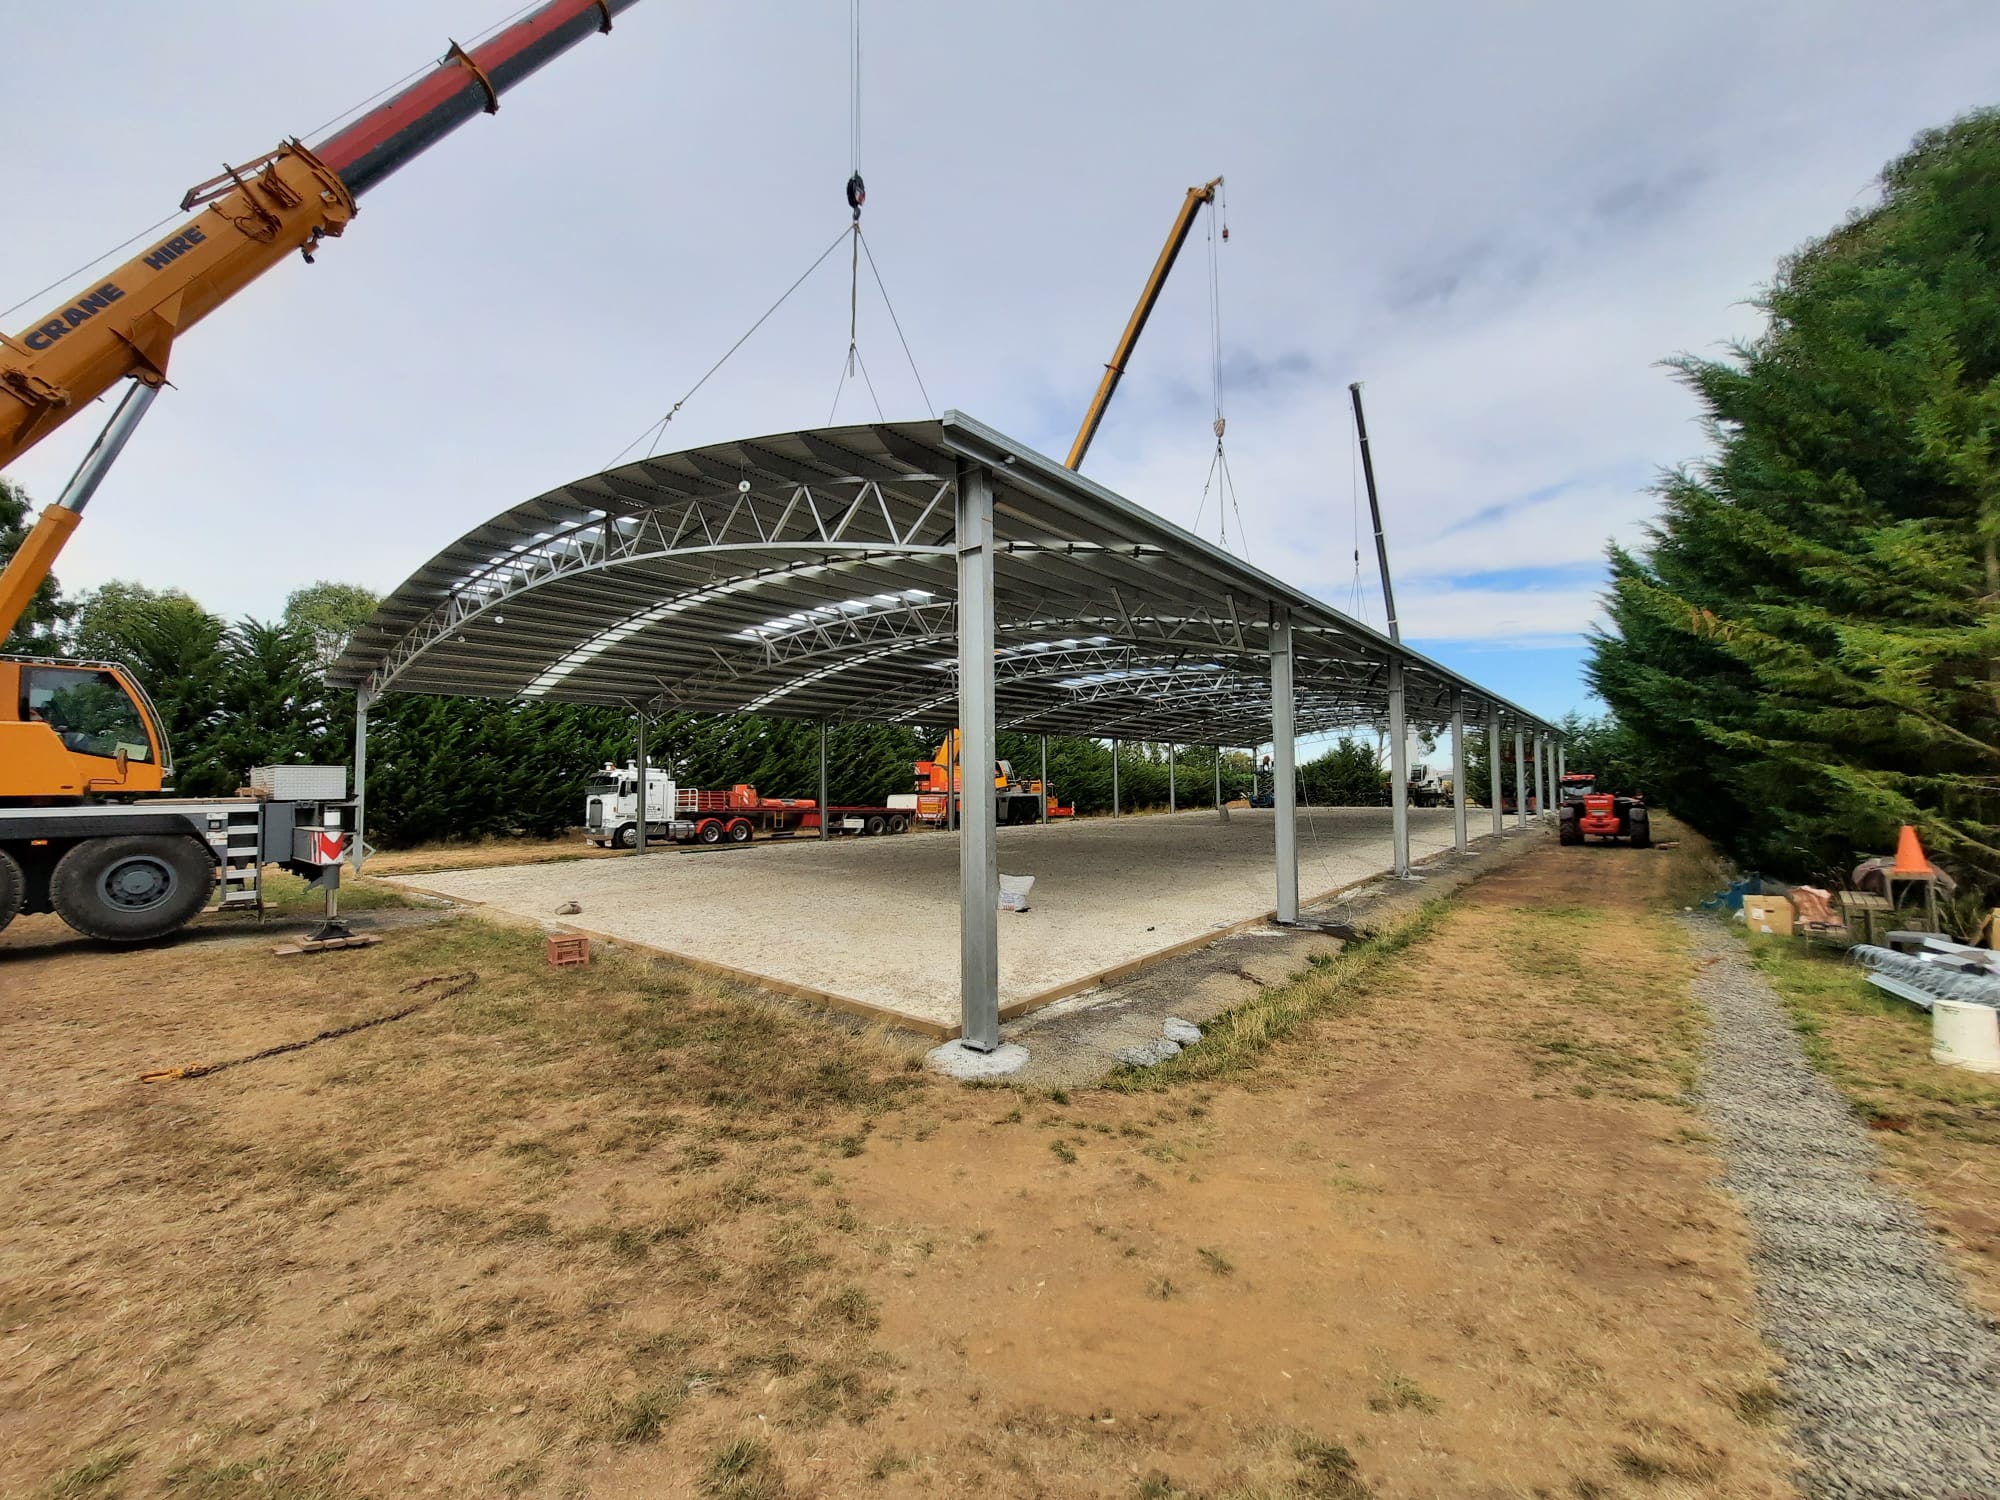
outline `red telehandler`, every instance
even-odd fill
[[[1597,792],[1594,773],[1570,772],[1563,775],[1560,791],[1559,842],[1564,845],[1583,845],[1590,836],[1610,842],[1625,838],[1635,850],[1652,847],[1649,813],[1643,797]]]

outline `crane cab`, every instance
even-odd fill
[[[134,677],[122,666],[106,662],[0,656],[0,805],[59,805],[163,790],[171,770],[168,747],[156,710]]]

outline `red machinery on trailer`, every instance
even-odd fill
[[[645,820],[647,841],[706,844],[745,843],[758,836],[781,837],[820,831],[821,807],[815,799],[764,797],[750,784],[738,784],[726,791],[682,788],[661,768],[648,767]],[[638,842],[639,804],[636,765],[606,765],[586,790],[586,839],[605,847],[634,848]],[[864,836],[906,832],[914,822],[915,797],[901,799],[910,805],[832,805],[827,809],[828,833]]]

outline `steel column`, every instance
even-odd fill
[[[1040,822],[1045,826],[1048,821],[1049,796],[1048,779],[1048,736],[1045,734],[1040,737]]]
[[[1289,610],[1281,605],[1272,609],[1270,636],[1272,695],[1273,780],[1276,878],[1276,920],[1285,925],[1298,921],[1298,875],[1296,839],[1295,720],[1291,624]]]
[[[1504,832],[1502,776],[1502,762],[1503,754],[1498,709],[1489,706],[1487,725],[1487,745],[1489,757],[1491,832],[1498,839]]]
[[[1222,747],[1217,745],[1214,752],[1214,804],[1216,809],[1220,810],[1223,806],[1221,761],[1223,752]]]
[[[1528,798],[1523,731],[1517,724],[1514,731],[1515,784],[1517,807],[1517,828],[1524,831],[1527,827],[1528,813]]]
[[[1455,849],[1462,854],[1469,848],[1468,828],[1468,802],[1466,786],[1465,719],[1463,708],[1463,690],[1454,686],[1451,692],[1452,771]]]
[[[1177,812],[1177,798],[1175,752],[1175,746],[1170,742],[1167,747],[1168,751],[1170,812]]]
[[[637,719],[635,758],[637,775],[636,796],[636,838],[635,851],[641,855],[647,850],[648,800],[648,763],[646,737],[646,716],[642,710]]]
[[[995,636],[995,584],[992,493],[985,468],[961,462],[956,483],[956,543],[958,555],[958,678],[960,702],[960,773],[967,762],[990,769],[997,758],[994,664]],[[986,1052],[999,1046],[998,893],[996,807],[988,769],[986,785],[962,807],[960,816],[961,952],[961,1012],[963,1045]]]
[[[1561,808],[1563,779],[1566,775],[1566,740],[1558,739],[1556,746],[1556,791],[1558,812]]]
[[[1548,752],[1548,742],[1546,736],[1536,735],[1536,742],[1534,771],[1535,775],[1536,807],[1538,815],[1545,817],[1549,806],[1546,793],[1544,770]]]
[[[1403,661],[1393,655],[1387,668],[1387,702],[1390,738],[1392,831],[1392,872],[1396,878],[1408,878],[1411,873],[1410,862],[1406,699]]]
[[[819,838],[824,841],[830,837],[829,785],[828,770],[828,726],[826,720],[821,720],[819,725],[818,748],[818,778]]]
[[[353,872],[359,876],[364,864],[368,717],[374,696],[364,687],[356,693],[354,812],[354,835],[351,856]]]
[[[1116,819],[1120,814],[1120,741],[1114,737],[1111,742],[1112,762],[1112,785],[1111,816]]]

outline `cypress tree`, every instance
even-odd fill
[[[1922,136],[1882,173],[1880,201],[1787,259],[1761,300],[1768,327],[1722,360],[1682,357],[1673,364],[1704,407],[1712,455],[1661,479],[1662,514],[1643,553],[1611,550],[1610,630],[1592,644],[1591,684],[1644,745],[1661,794],[1678,814],[1744,858],[1776,873],[1827,876],[1859,853],[1891,850],[1899,823],[1915,824],[1932,850],[1990,889],[2000,882],[2000,408],[2000,111],[1984,111]]]

